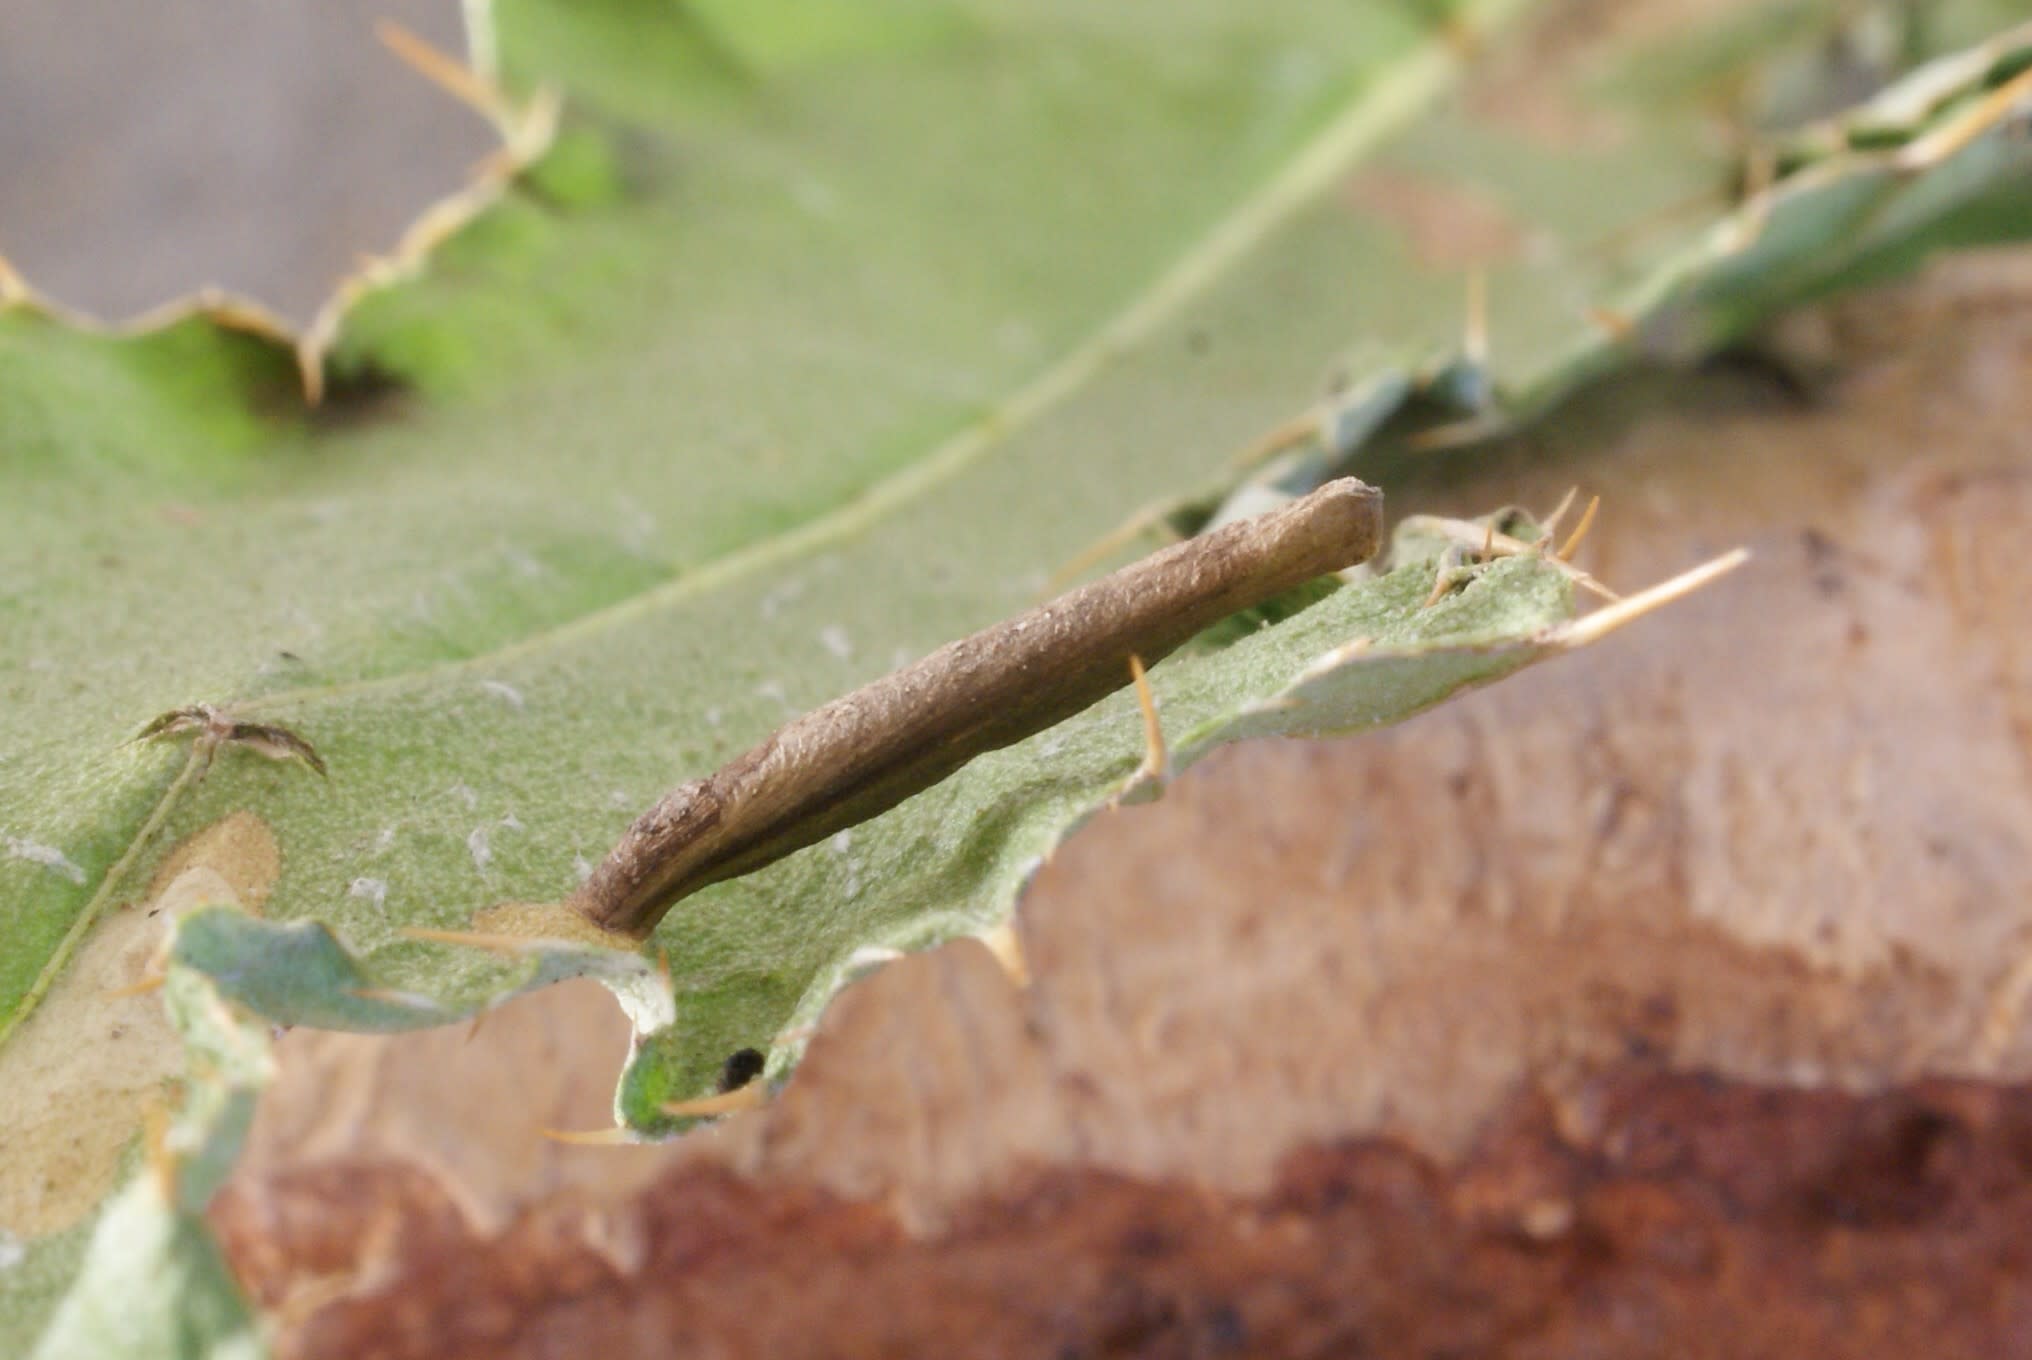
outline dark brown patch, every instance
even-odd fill
[[[1654,1356],[1667,1338],[1676,1357],[1999,1357],[2032,1347],[2032,1252],[2021,1229],[2032,1209],[2032,1087],[1925,1082],[1869,1098],[1621,1069],[1561,1099],[1527,1089],[1506,1104],[1469,1155],[1451,1169],[1388,1139],[1317,1145],[1293,1155],[1264,1195],[1224,1195],[1093,1171],[1057,1170],[966,1208],[943,1235],[913,1241],[879,1210],[802,1189],[758,1186],[717,1168],[676,1168],[617,1220],[555,1202],[489,1239],[474,1232],[423,1176],[389,1167],[297,1170],[258,1197],[226,1191],[211,1214],[242,1284],[280,1323],[282,1355],[424,1357],[677,1353],[767,1357],[832,1355],[1421,1357],[1466,1354],[1496,1360]]]
[[[724,1094],[744,1087],[760,1075],[766,1063],[765,1055],[756,1048],[743,1048],[730,1055],[724,1063],[717,1084],[717,1092]]]

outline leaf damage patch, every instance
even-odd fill
[[[150,1100],[158,1100],[186,1062],[181,1039],[167,1016],[157,989],[174,923],[199,908],[224,906],[257,913],[280,873],[280,850],[262,819],[244,810],[212,824],[170,852],[142,904],[112,916],[91,934],[37,1009],[0,1047],[0,1088],[17,1094],[0,1106],[0,1231],[31,1239],[65,1229],[89,1214],[116,1185]]]

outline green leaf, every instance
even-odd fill
[[[499,22],[512,65],[519,33],[583,32],[555,50],[582,116],[569,156],[594,137],[622,159],[623,197],[589,206],[520,187],[427,260],[421,279],[366,296],[335,353],[338,374],[408,383],[417,396],[341,386],[332,412],[309,415],[285,401],[290,364],[269,342],[193,317],[135,340],[79,333],[26,304],[0,313],[0,450],[10,482],[1,602],[9,648],[0,825],[21,849],[0,862],[0,887],[16,907],[0,1002],[15,1007],[184,765],[180,751],[125,741],[159,712],[201,702],[298,730],[331,765],[329,785],[232,750],[167,813],[159,843],[253,806],[286,840],[272,916],[327,920],[390,986],[416,985],[461,1008],[496,995],[506,973],[397,940],[396,923],[458,926],[495,901],[555,899],[634,811],[674,779],[733,751],[790,712],[1004,613],[1175,460],[1220,458],[1219,434],[1194,451],[1108,437],[1108,449],[1068,447],[1036,427],[1141,345],[1323,171],[1301,158],[1380,136],[1451,68],[1440,39],[1403,16],[1349,17],[1333,5],[1296,3],[1256,15],[1184,14],[1160,51],[1125,33],[1024,12],[945,10],[896,49],[865,34],[834,52],[789,39],[795,7],[743,6],[718,24],[719,39],[750,55],[740,82],[707,82],[676,56],[650,81],[657,52],[693,53],[693,35],[660,29],[681,6],[507,7]],[[1015,519],[996,480],[1033,482],[1053,466],[1067,477]],[[624,71],[584,69],[605,42],[626,49]],[[1060,133],[1071,124],[1099,130],[1071,157]],[[112,895],[139,891],[137,862]]]

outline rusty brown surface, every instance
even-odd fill
[[[992,1356],[1571,1357],[1997,1357],[2032,1348],[2032,1250],[2021,1229],[2032,1208],[2032,1090],[1938,1081],[1870,1097],[1749,1086],[1627,1067],[1556,1098],[1534,1091],[1509,1101],[1469,1155],[1453,1169],[1390,1141],[1358,1140],[1298,1151],[1262,1194],[1244,1196],[1069,1168],[1035,1174],[968,1208],[935,1240],[908,1239],[879,1210],[803,1189],[751,1184],[716,1168],[676,1169],[623,1208],[548,1205],[491,1240],[468,1233],[428,1180],[384,1166],[301,1170],[259,1193],[229,1191],[213,1213],[243,1280],[276,1317],[302,1319],[283,1334],[288,1357],[631,1356]]]
[[[675,1152],[669,1147],[586,1147],[552,1141],[543,1130],[590,1130],[611,1124],[614,1083],[627,1049],[629,1026],[604,987],[579,979],[509,1003],[472,1024],[387,1036],[297,1030],[279,1040],[280,1085],[262,1099],[250,1143],[234,1175],[257,1185],[298,1166],[388,1164],[427,1178],[483,1231],[497,1230],[533,1204],[573,1190],[625,1196],[654,1178]]]

